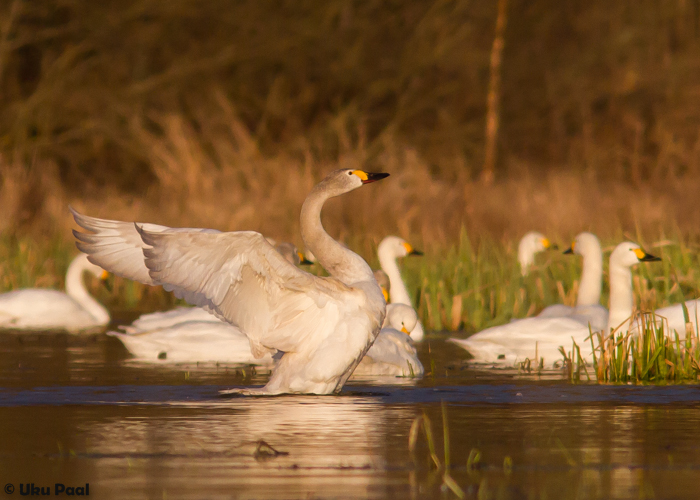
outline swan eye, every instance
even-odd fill
[[[351,172],[350,170],[348,173],[349,176],[352,176],[353,174],[352,170]]]

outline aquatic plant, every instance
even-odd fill
[[[630,332],[622,332],[616,329],[607,334],[600,332],[593,332],[589,338],[593,352],[592,361],[592,371],[598,382],[624,383],[637,382],[653,382],[657,383],[670,382],[697,381],[700,376],[700,336],[696,327],[690,322],[687,308],[683,305],[683,310],[686,323],[686,331],[679,334],[676,330],[670,331],[667,320],[652,313],[642,313],[633,318],[638,328]],[[581,371],[587,372],[587,363],[580,355],[580,348],[574,343],[574,351],[578,353],[576,359],[566,358],[572,368],[569,372],[569,379],[574,380],[581,380]]]

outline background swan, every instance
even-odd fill
[[[48,289],[26,289],[13,291],[0,295],[0,328],[23,330],[65,330],[72,333],[100,328],[108,324],[110,320],[109,312],[89,294],[83,282],[83,273],[88,272],[98,278],[107,278],[107,272],[89,261],[86,255],[81,254],[72,261],[68,268],[66,276],[66,293]]]
[[[418,358],[416,350],[413,346],[409,334],[417,324],[418,320],[415,310],[411,307],[404,304],[390,304],[387,309],[386,321],[387,325],[383,327],[379,335],[356,369],[353,375],[358,376],[410,376],[421,377],[424,372],[423,366]]]
[[[684,339],[686,335],[686,323],[682,303],[677,303],[669,306],[657,309],[653,312],[662,320],[665,319],[667,321],[668,331],[672,333],[675,331],[679,334],[679,339]],[[700,319],[700,311],[698,307],[700,303],[700,299],[692,299],[684,303],[688,311],[688,318],[692,329],[693,335],[697,336],[698,328],[698,319]],[[666,322],[663,322],[665,327]]]
[[[532,231],[525,234],[521,239],[518,246],[518,261],[520,265],[522,275],[524,276],[528,275],[530,268],[534,263],[535,255],[547,249],[556,248],[556,245],[552,245],[551,241],[539,232]]]
[[[535,362],[544,357],[545,366],[554,366],[562,357],[559,351],[559,346],[563,346],[568,353],[572,348],[572,340],[576,342],[584,359],[590,359],[592,354],[591,343],[588,339],[590,332],[589,328],[578,321],[567,317],[559,317],[545,318],[535,317],[520,320],[484,330],[466,339],[448,339],[473,354],[475,362],[513,366],[516,363],[529,359]],[[610,315],[608,328],[620,328],[619,332],[626,332],[629,327],[627,322],[633,312],[634,300],[632,286],[631,267],[641,261],[653,261],[661,259],[645,253],[636,243],[626,242],[617,246],[610,256]]]
[[[590,323],[592,330],[600,330],[606,327],[608,322],[608,310],[600,304],[603,274],[603,253],[598,238],[592,233],[584,232],[577,235],[571,247],[563,253],[581,255],[583,259],[582,274],[575,307],[558,304],[546,307],[537,317],[567,317],[579,321],[585,325]]]
[[[251,394],[309,393],[324,394],[339,392],[378,334],[384,319],[386,303],[368,265],[361,257],[338,243],[325,232],[320,219],[321,209],[327,200],[388,176],[341,168],[331,173],[311,190],[301,209],[300,225],[303,241],[331,277],[318,277],[305,272],[286,261],[259,233],[248,231],[221,233],[195,229],[173,230],[163,226],[103,220],[74,213],[77,224],[95,234],[74,232],[80,249],[89,255],[91,260],[119,275],[151,285],[160,285],[189,302],[207,309],[241,329],[247,336],[254,356],[284,352],[265,388],[236,391]]]
[[[397,263],[397,259],[410,255],[422,255],[422,252],[415,250],[411,245],[401,238],[394,236],[386,236],[380,243],[378,247],[378,256],[381,268],[388,276],[390,281],[390,303],[404,304],[413,307],[410,297],[402,278]],[[424,337],[424,332],[422,324],[418,321],[415,327],[411,332],[411,339],[419,343]]]

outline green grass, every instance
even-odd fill
[[[522,277],[517,262],[517,241],[501,242],[482,237],[476,245],[463,229],[457,244],[447,246],[442,250],[429,249],[424,257],[405,257],[401,263],[403,275],[425,328],[431,331],[460,331],[474,332],[518,318],[534,315],[547,305],[558,303],[574,304],[581,270],[581,257],[562,255],[562,250],[570,244],[569,238],[550,237],[559,244],[561,250],[542,252],[527,277]],[[638,265],[633,273],[637,304],[643,311],[697,297],[700,286],[700,266],[697,244],[685,241],[680,237],[667,238],[660,234],[661,247],[653,242],[642,242],[649,251],[661,257],[663,262]],[[46,240],[7,236],[0,237],[0,291],[37,286],[62,288],[65,270],[76,250],[71,240],[55,238]],[[159,287],[149,287],[118,278],[110,278],[108,289],[95,283],[90,284],[93,293],[110,308],[139,311],[169,308],[177,301]],[[350,246],[365,257],[373,267],[378,267],[375,249]],[[621,236],[614,241],[603,241],[603,248],[608,250],[625,237]],[[608,289],[605,283],[601,303],[608,304]],[[321,272],[320,266],[312,266],[312,272]]]

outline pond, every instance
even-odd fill
[[[230,387],[264,383],[266,375],[243,368],[219,366],[147,366],[134,364],[118,340],[104,335],[26,334],[0,334],[0,486],[5,487],[4,498],[18,498],[33,487],[55,494],[56,483],[78,494],[89,484],[90,498],[455,498],[443,485],[443,475],[432,466],[424,432],[419,432],[414,453],[409,452],[409,434],[414,420],[425,413],[431,422],[438,459],[444,464],[443,411],[449,432],[451,477],[469,499],[699,498],[700,487],[700,385],[634,386],[572,384],[557,372],[546,376],[477,370],[464,363],[465,354],[434,333],[420,347],[422,360],[430,374],[423,379],[352,380],[339,396],[221,397],[219,391]]]

